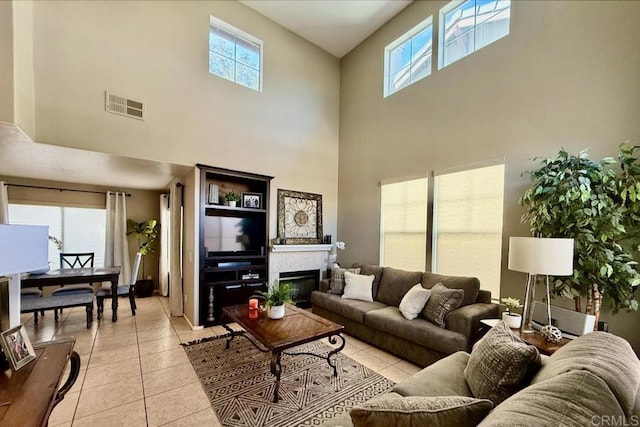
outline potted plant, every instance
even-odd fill
[[[136,281],[136,296],[141,297],[150,297],[153,293],[154,285],[152,280],[145,279],[145,256],[156,252],[153,243],[157,240],[159,225],[155,219],[151,219],[143,222],[138,222],[132,219],[128,219],[127,224],[128,228],[127,235],[134,235],[138,245],[138,251],[142,256],[142,279]]]
[[[266,292],[262,291],[258,291],[254,297],[264,299],[268,310],[268,317],[272,319],[279,319],[284,317],[285,310],[284,303],[292,303],[292,284],[287,282],[281,283],[276,279],[274,283]]]
[[[520,328],[522,319],[521,314],[512,312],[520,307],[520,303],[519,299],[509,297],[507,298],[503,298],[499,301],[506,307],[506,311],[502,313],[502,319],[509,328],[516,329]]]
[[[225,199],[228,203],[228,206],[232,207],[236,207],[237,202],[241,200],[241,196],[237,193],[236,193],[232,190],[231,190],[225,195]]]

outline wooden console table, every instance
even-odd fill
[[[544,336],[537,331],[532,333],[521,334],[519,329],[510,329],[513,333],[527,343],[536,347],[540,353],[549,356],[566,344],[572,340],[563,337],[558,343],[548,342]],[[501,320],[499,319],[483,319],[480,323],[485,327],[489,329],[491,328]]]
[[[77,379],[80,367],[80,357],[73,349],[75,338],[47,342],[34,345],[37,358],[14,373],[9,366],[0,374],[0,425],[28,427],[34,426],[47,426],[49,417],[54,407],[61,401]],[[58,389],[69,359],[71,363],[70,375],[62,387]]]

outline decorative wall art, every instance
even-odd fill
[[[322,227],[322,195],[302,192],[278,189],[278,237],[285,240],[287,244],[317,244],[322,243],[323,234]]]

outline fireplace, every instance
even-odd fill
[[[287,272],[280,272],[279,277],[281,282],[291,282],[293,291],[292,298],[295,304],[299,307],[307,308],[311,306],[311,293],[319,288],[320,269],[314,270],[293,271]]]

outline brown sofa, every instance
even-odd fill
[[[640,361],[629,344],[624,339],[605,332],[594,332],[575,339],[561,348],[550,357],[543,356],[541,367],[530,376],[526,377],[514,393],[498,404],[485,416],[486,412],[474,421],[467,419],[465,423],[453,421],[452,414],[443,412],[443,420],[437,424],[443,426],[479,425],[485,427],[537,426],[542,427],[571,426],[640,425]],[[437,362],[395,386],[388,392],[375,397],[368,402],[384,407],[390,399],[438,398],[444,396],[474,397],[465,377],[465,371],[470,359],[470,354],[460,351]],[[351,416],[347,413],[325,422],[323,426],[353,426]]]
[[[373,302],[348,299],[329,293],[330,285],[328,280],[321,280],[320,290],[312,293],[311,300],[313,312],[344,326],[348,334],[422,366],[427,366],[434,362],[458,351],[469,351],[479,329],[479,321],[485,318],[497,318],[499,313],[499,306],[491,302],[491,292],[480,289],[479,279],[475,278],[440,275],[428,272],[412,272],[392,268],[369,265],[355,264],[361,275],[374,275],[373,286]],[[417,283],[421,283],[424,288],[430,289],[439,282],[451,289],[464,289],[464,298],[460,307],[450,312],[446,318],[446,328],[442,328],[421,317],[411,320],[404,319],[398,307],[405,294]]]

